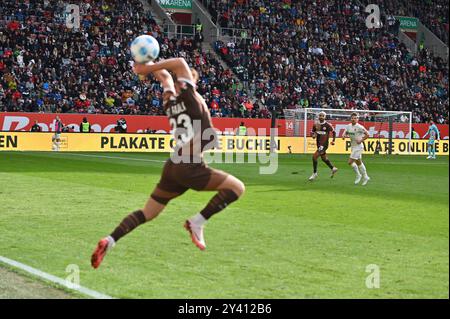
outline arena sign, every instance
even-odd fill
[[[89,134],[77,133],[62,133],[61,138],[60,152],[160,152],[169,153],[176,144],[171,134],[127,134],[93,133]],[[281,154],[302,154],[304,150],[304,139],[296,137],[276,137],[272,138],[264,136],[220,136],[218,149],[213,152],[232,153],[268,153],[272,151]],[[52,143],[53,133],[7,132],[0,132],[0,151],[52,151]],[[411,153],[408,152],[408,140],[402,139],[394,139],[391,145],[388,139],[369,139],[364,142],[365,154],[388,154],[391,147],[391,153],[395,155],[427,155],[427,140],[414,140],[411,144]],[[350,144],[348,140],[338,138],[334,146],[329,145],[328,154],[350,154]],[[442,140],[436,143],[437,155],[449,155],[449,140]],[[316,140],[307,137],[307,153],[313,153],[316,149]]]
[[[158,4],[159,3],[161,7],[168,9],[174,9],[191,10],[192,8],[192,0],[158,0]]]
[[[403,31],[413,32],[417,32],[418,26],[418,19],[414,17],[398,16],[394,17],[400,22],[400,29]]]

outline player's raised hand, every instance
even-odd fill
[[[142,69],[144,65],[140,63],[133,63],[132,65],[132,69],[134,73],[138,75],[142,73],[143,71]]]
[[[148,67],[154,64],[154,62],[147,62],[146,64],[140,63],[136,63],[136,62],[132,64],[133,72],[138,75],[149,75],[147,74],[151,73],[151,69]]]

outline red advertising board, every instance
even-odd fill
[[[107,115],[101,114],[97,115],[89,114],[58,114],[65,125],[74,127],[74,131],[79,131],[79,126],[85,116],[91,124],[91,127],[94,132],[113,132],[117,122],[122,117],[126,119],[128,128],[128,133],[140,133],[149,128],[160,133],[167,133],[171,130],[166,116],[135,116]],[[50,131],[54,130],[56,114],[28,113],[0,113],[0,131],[29,131],[36,120],[44,132]],[[229,133],[236,131],[242,121],[246,127],[256,129],[254,130],[263,129],[268,133],[271,125],[271,119],[252,119],[230,118],[213,118],[213,124],[220,132]],[[372,137],[387,137],[388,123],[374,122],[361,122],[369,131]],[[393,138],[406,138],[409,128],[408,124],[402,124],[394,123],[393,130]],[[286,120],[277,120],[278,133],[281,137],[286,135]],[[428,124],[413,124],[414,129],[422,137],[426,132],[428,128]],[[442,139],[448,139],[449,133],[449,129],[448,125],[438,125]],[[339,136],[343,133],[343,129],[349,122],[332,122]],[[313,121],[308,122],[307,132],[311,132]]]
[[[167,117],[163,116],[152,116],[110,115],[102,114],[98,115],[88,114],[67,114],[21,113],[0,113],[0,131],[29,131],[36,120],[44,132],[50,131],[54,131],[56,114],[60,117],[64,125],[72,126],[77,133],[79,130],[79,126],[85,116],[91,124],[91,129],[95,132],[113,132],[118,120],[123,117],[127,121],[128,133],[141,133],[148,128],[155,130],[159,133],[166,133],[170,131],[170,126]],[[215,127],[221,132],[234,131],[238,128],[241,122],[244,122],[247,127],[270,129],[271,120],[267,119],[251,119],[229,118],[214,118],[213,121]]]

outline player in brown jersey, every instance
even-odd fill
[[[329,160],[326,152],[328,148],[329,144],[330,135],[332,136],[332,140],[331,145],[334,145],[336,136],[336,134],[331,124],[326,121],[326,112],[319,112],[319,119],[318,123],[315,123],[312,130],[312,137],[316,139],[317,149],[313,156],[313,173],[309,179],[311,181],[315,180],[318,176],[317,169],[319,155],[321,157],[323,162],[331,169],[331,177],[335,177],[334,176],[338,170]]]
[[[243,195],[245,188],[244,184],[238,179],[222,171],[210,168],[203,160],[203,151],[213,148],[217,142],[217,136],[214,131],[208,109],[201,96],[197,93],[194,76],[196,72],[192,72],[183,58],[173,58],[156,63],[140,64],[135,64],[133,68],[135,73],[142,75],[153,74],[163,87],[164,110],[169,118],[176,142],[176,146],[170,158],[166,162],[159,182],[144,207],[127,216],[110,235],[100,240],[91,258],[91,264],[94,268],[98,268],[108,250],[114,246],[117,241],[140,225],[152,220],[159,215],[170,201],[191,189],[198,191],[217,191],[203,210],[185,222],[184,227],[189,231],[192,241],[199,249],[204,250],[206,246],[203,234],[203,228],[206,221]],[[175,82],[168,70],[176,76]]]

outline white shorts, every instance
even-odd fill
[[[350,159],[357,160],[361,160],[362,158],[363,148],[357,147],[355,148],[353,147],[352,146],[351,151]]]

